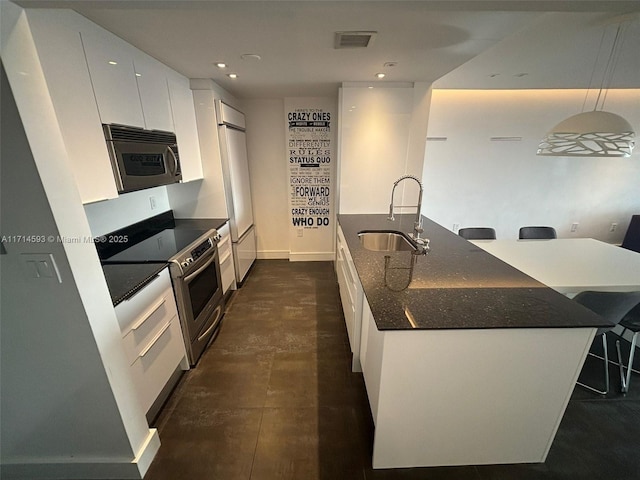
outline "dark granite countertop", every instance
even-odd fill
[[[142,288],[168,265],[167,263],[139,263],[137,264],[110,264],[102,265],[103,271],[112,300],[114,307],[134,294]]]
[[[96,243],[99,255],[103,262],[103,270],[114,306],[134,294],[163,269],[168,263],[143,262],[139,263],[107,263],[114,255],[167,228],[205,230],[218,229],[228,222],[229,218],[212,218],[174,219],[172,211],[168,211],[151,218],[116,231],[109,234],[109,236],[118,237],[123,236],[128,238],[127,243]]]
[[[356,234],[363,230],[395,230],[407,233],[413,231],[414,215],[397,215],[393,223],[383,214],[338,215],[338,220],[344,234],[366,297],[379,330],[428,329],[542,328],[591,327],[611,326],[606,320],[488,253],[423,216],[424,238],[430,239],[430,252],[425,256],[415,256],[410,252],[377,252],[363,249]],[[411,260],[415,261],[411,271]]]
[[[227,218],[190,218],[188,219],[175,219],[175,224],[176,228],[187,228],[207,230],[210,229],[219,229],[230,220]]]

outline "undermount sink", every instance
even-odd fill
[[[388,231],[363,231],[358,233],[358,236],[363,247],[368,250],[375,251],[415,251],[416,248],[411,241],[407,239],[404,235],[398,232]]]

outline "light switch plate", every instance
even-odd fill
[[[62,283],[61,276],[53,255],[49,253],[21,253],[20,256],[22,265],[27,278],[34,279],[56,279],[58,283]]]

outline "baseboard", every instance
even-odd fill
[[[289,259],[289,250],[269,250],[267,251],[257,251],[257,259]]]
[[[139,478],[143,478],[151,464],[160,447],[160,441],[157,429],[153,428],[149,428],[149,434],[145,442],[142,446],[132,463],[136,464],[141,477]]]
[[[134,460],[110,458],[106,459],[76,459],[72,462],[67,459],[30,459],[21,463],[3,463],[0,467],[0,479],[5,480],[94,480],[102,479],[123,480],[142,479],[147,471],[160,446],[160,440],[156,429],[149,429],[149,435]]]
[[[335,252],[290,252],[289,255],[289,259],[291,262],[304,261],[333,261],[335,258]]]
[[[291,252],[283,250],[272,250],[268,251],[257,251],[257,259],[283,259],[293,261],[331,261],[335,260],[335,252]]]

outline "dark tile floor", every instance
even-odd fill
[[[162,445],[145,478],[149,480],[236,480],[326,480],[419,479],[423,480],[576,479],[640,480],[640,378],[633,378],[630,393],[625,396],[615,393],[619,385],[617,370],[611,369],[613,392],[606,399],[577,387],[545,464],[523,465],[500,465],[389,470],[371,470],[373,427],[362,375],[350,372],[350,354],[332,262],[291,262],[270,260],[257,262],[244,285],[232,298],[219,336],[202,357],[197,367],[185,374],[156,421]],[[596,382],[601,378],[600,364],[588,358],[583,375],[585,380]]]

